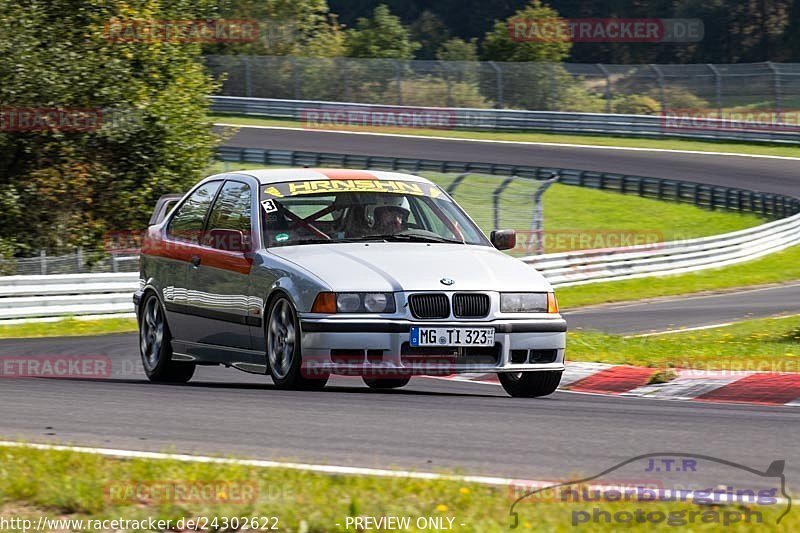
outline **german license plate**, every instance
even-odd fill
[[[410,335],[410,345],[413,347],[436,346],[455,346],[459,347],[474,346],[494,346],[495,343],[494,338],[495,332],[494,328],[442,328],[412,327]]]

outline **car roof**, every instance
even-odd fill
[[[391,180],[433,183],[425,178],[414,175],[396,172],[348,169],[324,168],[287,168],[285,169],[267,169],[245,170],[226,173],[229,174],[252,176],[262,184],[268,184],[292,181],[342,180]]]

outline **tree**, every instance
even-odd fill
[[[434,59],[437,51],[441,46],[445,42],[449,39],[450,35],[448,29],[441,20],[431,10],[426,9],[420,15],[409,27],[412,38],[420,43],[420,47],[416,55],[418,59]]]
[[[236,43],[221,43],[206,47],[205,52],[213,54],[287,55],[318,57],[333,57],[343,55],[345,51],[342,32],[335,15],[331,14],[326,0],[226,0],[220,4],[221,16],[232,19],[242,19],[256,21],[259,27],[259,38],[255,41]]]
[[[476,38],[469,41],[465,41],[459,38],[451,38],[440,46],[436,53],[436,59],[444,61],[478,61],[477,42]]]
[[[355,28],[346,31],[345,42],[349,56],[364,58],[381,58],[412,59],[420,44],[411,40],[408,29],[403,26],[399,18],[393,15],[384,3],[375,8],[372,19],[359,18]]]
[[[528,7],[517,11],[514,15],[503,21],[495,21],[493,28],[486,34],[483,44],[483,55],[485,60],[523,62],[562,62],[570,55],[571,41],[545,41],[521,40],[515,37],[509,29],[510,25],[516,21],[556,21],[561,20],[558,11],[542,3],[538,0],[534,0]]]
[[[33,131],[12,131],[13,127],[0,128],[0,247],[20,256],[43,248],[53,252],[79,245],[90,247],[99,245],[106,230],[135,230],[144,228],[157,198],[164,193],[185,191],[207,168],[217,141],[207,117],[207,96],[216,89],[199,61],[200,45],[195,43],[165,42],[122,42],[109,38],[108,23],[115,21],[191,20],[212,18],[215,12],[212,0],[142,0],[125,4],[100,0],[0,0],[0,100],[6,119],[25,109],[73,111],[84,108],[95,121],[78,129],[59,126]]]

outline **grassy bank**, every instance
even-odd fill
[[[205,517],[221,520],[237,517],[276,517],[267,522],[282,531],[320,532],[364,530],[347,524],[348,516],[409,517],[411,525],[406,531],[419,531],[415,521],[424,516],[452,522],[452,531],[474,532],[507,531],[510,523],[510,506],[516,498],[525,493],[526,487],[488,486],[458,481],[423,480],[332,475],[277,468],[264,469],[240,466],[137,459],[125,461],[66,451],[46,451],[18,448],[0,448],[4,465],[0,472],[0,511],[5,518],[29,518],[35,525],[41,517],[83,519],[173,520],[173,524],[182,518]],[[526,501],[517,507],[521,530],[573,531],[574,513],[598,507],[610,512],[643,510],[647,512],[686,513],[716,510],[730,511],[729,517],[748,511],[744,506],[714,507],[680,503],[573,503]],[[153,489],[165,483],[178,487],[228,487],[199,497],[171,499]],[[750,508],[763,513],[761,528],[777,529],[775,522],[785,509],[785,504]],[[789,513],[779,526],[785,531],[800,528],[798,513]],[[610,531],[618,529],[619,525],[587,523],[580,528],[586,531]],[[690,527],[695,531],[719,530],[720,523],[702,523],[699,518]],[[675,529],[663,523],[659,526],[636,524],[625,529]],[[730,531],[744,531],[753,526],[741,523],[730,526]],[[583,473],[564,472],[566,479],[579,479]]]
[[[617,238],[635,238],[644,243],[693,238],[735,231],[763,223],[765,219],[754,214],[712,211],[685,204],[642,198],[637,196],[564,185],[554,185],[543,195],[546,252],[566,251],[564,245],[574,249],[608,247],[615,244]],[[524,245],[533,218],[532,197],[539,184],[530,180],[520,180],[508,186],[501,195],[499,227],[519,230],[521,244],[514,255],[533,254],[533,249]],[[454,190],[453,197],[486,233],[495,228],[494,211],[492,201],[493,193],[506,178],[502,176],[470,175]],[[422,172],[424,176],[446,189],[455,179],[457,174]],[[221,172],[242,169],[264,168],[260,165],[217,162],[211,172]]]
[[[700,141],[677,139],[655,139],[581,135],[555,134],[528,131],[508,132],[398,128],[377,128],[369,127],[351,131],[364,131],[378,133],[388,133],[419,136],[427,136],[489,140],[606,146],[659,149],[766,155],[789,157],[800,157],[800,148],[780,145]],[[297,121],[283,120],[219,114],[211,117],[215,122],[238,125],[274,126],[304,128],[304,123]]]
[[[68,318],[52,322],[36,322],[6,325],[0,325],[0,339],[17,338],[52,337],[98,335],[136,331],[137,326],[135,318],[114,318],[91,320],[81,320],[74,318]]]
[[[707,291],[719,291],[751,286],[787,282],[800,279],[800,245],[751,261],[716,269],[711,269],[677,275],[653,277],[598,283],[579,286],[565,287],[557,290],[560,305],[564,308],[574,308],[597,304],[683,295]]]

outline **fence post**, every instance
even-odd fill
[[[293,92],[293,97],[296,101],[302,98],[301,93],[301,88],[298,68],[297,63],[297,58],[291,55],[290,60],[292,70]]]
[[[243,59],[245,70],[245,93],[247,97],[252,97],[252,79],[251,56],[244,56]]]
[[[716,105],[719,116],[718,118],[722,118],[722,79],[718,69],[712,64],[707,64],[707,66],[715,76],[715,93]]]
[[[117,273],[119,268],[116,255],[112,253],[110,257],[111,258],[111,262],[112,272]]]
[[[342,79],[344,91],[344,101],[351,101],[350,94],[349,78],[348,73],[346,66],[346,60],[343,58],[337,58],[337,62],[339,63],[341,74],[342,72]]]
[[[494,190],[492,195],[493,205],[493,212],[494,230],[500,230],[500,200],[502,193],[514,180],[516,176],[511,176],[503,181],[499,187]]]
[[[402,65],[399,60],[395,59],[394,58],[393,62],[395,66],[395,75],[397,95],[397,99],[398,105],[403,105],[402,86]]]
[[[446,101],[446,107],[454,107],[453,102],[452,95],[452,91],[450,71],[449,67],[446,61],[439,60],[438,62],[442,70],[444,79],[445,79],[447,88]]]
[[[40,250],[40,272],[43,276],[47,274],[47,261],[46,252],[44,249]]]
[[[495,108],[500,109],[504,107],[504,86],[502,70],[500,68],[494,61],[489,61],[488,64],[495,70],[496,76],[496,99]]]
[[[543,195],[550,186],[559,181],[561,175],[553,174],[549,179],[545,180],[535,192],[533,196],[534,206],[534,212],[531,228],[536,238],[536,243],[535,254],[540,255],[544,253],[544,243],[542,235],[544,220],[542,200]]]
[[[649,67],[655,72],[657,76],[657,80],[659,87],[659,93],[660,101],[662,112],[666,110],[665,94],[664,87],[664,79],[662,71],[654,64],[649,64]]]
[[[611,104],[612,94],[611,85],[610,74],[606,68],[602,64],[598,63],[596,66],[604,76],[606,81],[605,86],[604,97],[606,101],[605,108],[606,113],[611,113]]]
[[[76,251],[77,267],[78,273],[82,273],[83,272],[84,262],[83,253],[83,249],[80,245]]]
[[[766,64],[773,74],[773,84],[774,98],[775,110],[777,114],[778,123],[782,121],[782,109],[781,86],[780,72],[773,62],[767,62]]]

